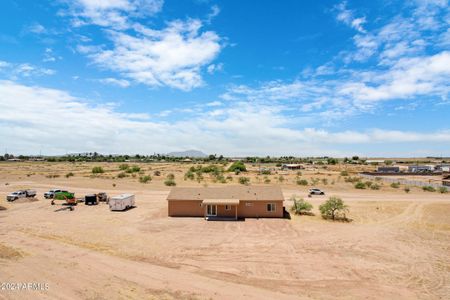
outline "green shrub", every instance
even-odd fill
[[[311,214],[311,209],[312,211],[313,206],[312,204],[306,201],[302,198],[300,198],[298,199],[294,194],[291,198],[294,202],[292,208],[291,206],[291,211],[295,213],[294,214],[298,215]]]
[[[127,177],[126,173],[122,172],[117,175],[118,178],[122,178]]]
[[[298,176],[302,176],[302,172],[300,171],[299,171],[295,174]]]
[[[305,179],[299,179],[296,181],[297,185],[306,186],[308,185],[308,181]]]
[[[353,186],[357,189],[366,189],[366,185],[362,182],[358,182]]]
[[[229,176],[226,177],[226,180],[229,181],[233,181],[233,177],[229,175]]]
[[[328,181],[325,177],[324,179],[323,177],[322,182],[324,185],[328,185]]]
[[[396,182],[393,182],[393,184],[392,182],[390,186],[393,188],[399,188],[400,187],[400,183]]]
[[[238,182],[241,184],[245,185],[249,185],[250,181],[250,178],[248,177],[239,177]]]
[[[134,174],[134,172],[138,172],[142,169],[140,167],[135,165],[136,166],[132,166],[131,169],[131,170]]]
[[[72,172],[70,172],[65,175],[66,178],[73,177],[74,175],[74,173]]]
[[[271,175],[271,170],[269,169],[265,169],[261,171],[261,174],[264,175]]]
[[[448,193],[448,189],[445,187],[440,187],[439,190],[440,193],[445,194],[443,193]]]
[[[268,176],[264,177],[264,183],[267,184],[268,184],[272,181],[267,177]]]
[[[229,172],[246,172],[247,170],[244,163],[240,161],[237,161],[233,163],[228,169]]]
[[[144,175],[146,176],[142,176],[139,178],[139,182],[144,183],[146,183],[152,180],[152,177],[148,175]]]
[[[184,178],[184,180],[194,180],[195,178],[195,173],[190,170],[189,170],[185,173]]]
[[[283,183],[285,179],[281,174],[278,178],[278,182],[282,183],[282,181]]]
[[[165,185],[168,186],[176,186],[176,183],[174,179],[166,179],[164,182]]]
[[[173,173],[169,173],[167,176],[167,179],[172,180],[176,179],[175,178],[174,174]]]
[[[342,176],[349,176],[349,175],[348,171],[344,170],[345,171],[341,171],[340,174]]]
[[[129,167],[129,165],[127,164],[121,164],[120,166],[119,164],[119,169],[124,171],[128,169]]]
[[[359,177],[344,177],[344,181],[346,182],[355,183],[360,181],[362,179]]]
[[[104,173],[104,172],[103,168],[99,166],[96,166],[92,168],[92,173],[95,174]]]
[[[381,188],[379,184],[375,183],[373,184],[369,187],[373,190],[379,190]]]
[[[431,192],[435,192],[437,190],[432,186],[424,186],[421,188],[425,191]]]
[[[339,219],[348,220],[345,215],[345,214],[348,210],[348,208],[344,203],[341,198],[333,196],[332,196],[324,203],[319,206],[319,209],[323,218],[326,219],[330,219],[334,220]]]

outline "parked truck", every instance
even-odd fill
[[[53,189],[49,191],[44,193],[44,197],[47,199],[53,199],[56,193],[64,192],[68,192],[66,190],[58,189]]]
[[[111,211],[122,211],[135,206],[135,195],[133,194],[122,194],[120,195],[114,196],[109,199],[109,206]]]
[[[7,201],[13,201],[17,200],[21,198],[32,198],[36,196],[36,191],[32,190],[20,190],[11,193],[7,195]]]

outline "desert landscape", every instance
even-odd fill
[[[309,166],[299,171],[281,171],[270,165],[263,167],[273,170],[269,176],[260,174],[260,166],[248,164],[248,171],[240,174],[227,173],[223,184],[205,174],[201,182],[184,177],[193,163],[128,163],[128,169],[136,166],[135,171],[119,177],[125,168],[118,163],[58,162],[5,162],[0,164],[0,250],[0,282],[34,282],[48,284],[48,289],[37,291],[0,290],[0,298],[5,299],[192,299],[378,299],[447,299],[450,294],[450,194],[425,191],[418,187],[393,187],[382,181],[378,181],[379,189],[357,189],[347,178],[357,177],[363,166]],[[290,219],[247,219],[240,221],[208,222],[201,218],[171,218],[167,216],[167,196],[171,187],[163,183],[171,173],[177,186],[207,186],[239,184],[239,177],[247,176],[252,184],[281,185],[286,200],[284,204],[287,211],[292,206],[291,195],[302,197],[314,205],[313,216],[290,214]],[[121,212],[111,212],[105,203],[89,207],[80,202],[73,211],[61,210],[61,205],[52,206],[42,194],[52,188],[65,188],[81,197],[88,193],[106,192],[110,195],[132,193],[136,195],[136,208]],[[340,196],[349,207],[348,216],[352,222],[333,222],[321,218],[317,207],[332,195]],[[10,191],[33,188],[39,193],[35,199],[8,202],[4,199]],[[326,195],[307,197],[308,189],[314,186],[326,191]],[[98,165],[105,171],[94,175],[92,169]],[[301,178],[309,181],[307,186],[296,184]],[[146,175],[151,178],[147,181],[139,179]]]

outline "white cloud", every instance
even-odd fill
[[[450,131],[421,132],[409,132],[375,129],[364,131],[352,131],[332,132],[322,129],[313,128],[293,129],[289,127],[291,120],[281,113],[283,109],[276,105],[267,106],[242,102],[210,111],[197,111],[192,114],[186,113],[186,118],[170,122],[152,120],[149,115],[140,113],[120,113],[114,105],[100,106],[90,105],[88,101],[76,98],[64,91],[33,86],[27,86],[9,81],[0,81],[0,126],[0,147],[5,147],[17,153],[37,153],[41,148],[45,154],[59,154],[68,152],[96,151],[103,153],[165,153],[169,151],[196,148],[211,153],[220,153],[231,155],[346,155],[354,153],[362,145],[372,145],[388,143],[416,143],[431,142],[435,145],[450,145]],[[409,147],[405,146],[402,151],[393,149],[397,155],[408,152]],[[348,150],[335,150],[348,145]],[[53,116],[60,116],[64,118],[63,122]],[[65,139],[57,139],[63,135]]]
[[[167,86],[183,90],[189,90],[202,85],[201,68],[211,62],[218,54],[221,48],[219,35],[211,31],[200,32],[202,24],[199,20],[192,19],[187,21],[176,21],[169,23],[167,27],[161,30],[154,30],[137,24],[133,27],[139,35],[135,36],[124,32],[110,31],[110,38],[115,46],[111,49],[101,50],[97,47],[85,46],[80,46],[79,50],[87,54],[97,64],[105,68],[118,72],[123,76],[150,86]]]
[[[153,15],[161,11],[164,1],[162,0],[76,0],[71,2],[70,14],[75,17],[73,21],[73,25],[78,26],[82,26],[88,24],[93,24],[106,27],[112,27],[118,29],[125,29],[131,26],[129,18],[138,18]]]
[[[221,72],[223,69],[223,63],[220,63],[216,64],[212,64],[207,67],[207,71],[209,74],[213,74],[217,72]]]
[[[44,68],[27,63],[13,63],[2,61],[0,61],[0,73],[10,79],[15,80],[20,77],[24,78],[40,76],[46,76],[53,75],[57,72],[52,69]]]
[[[341,22],[355,29],[360,32],[365,32],[365,30],[362,25],[367,22],[365,17],[361,17],[357,18],[354,15],[354,11],[347,9],[347,1],[344,1],[335,6],[335,11],[336,9],[337,13],[336,19]]]
[[[31,25],[26,29],[30,32],[36,34],[42,34],[47,33],[47,32],[46,28],[42,25],[38,23],[35,23]]]
[[[218,14],[219,16],[220,10],[220,9],[217,5],[213,5],[211,8],[211,12],[207,15],[206,21],[209,23],[211,22],[213,18],[215,18]]]
[[[120,87],[125,88],[130,86],[130,82],[126,80],[122,79],[110,78],[104,78],[99,80],[101,83],[115,85]]]

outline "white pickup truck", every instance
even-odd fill
[[[7,195],[7,201],[13,201],[17,200],[21,198],[26,198],[30,197],[31,198],[36,196],[36,191],[32,190],[18,190],[20,191],[16,191]]]

